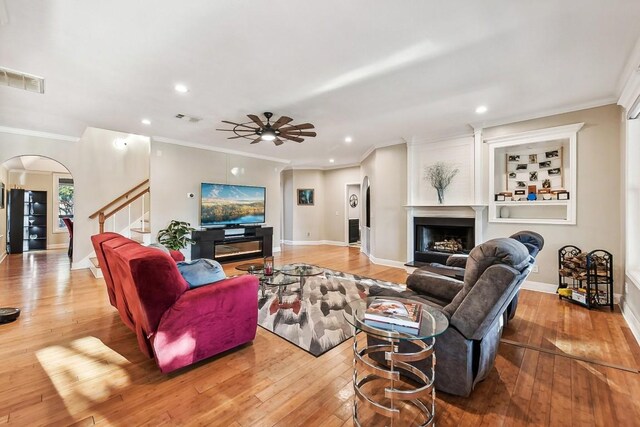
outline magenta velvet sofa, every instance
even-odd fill
[[[91,237],[104,276],[111,304],[117,308],[123,322],[136,333],[139,347],[144,354],[155,359],[161,371],[167,373],[251,341],[255,338],[258,312],[258,281],[256,277],[247,275],[226,279],[212,284],[190,289],[178,270],[175,259],[161,250],[143,246],[116,233],[103,233]]]

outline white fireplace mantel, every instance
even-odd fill
[[[474,237],[476,245],[483,241],[484,232],[483,228],[486,221],[484,221],[484,212],[488,205],[478,204],[435,204],[437,205],[430,204],[428,205],[406,205],[404,206],[407,211],[407,262],[413,262],[414,244],[414,237],[413,217],[431,217],[475,218],[474,229]]]

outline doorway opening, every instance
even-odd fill
[[[0,187],[2,191],[0,215],[0,232],[3,236],[0,244],[5,245],[7,254],[16,254],[31,251],[58,249],[66,249],[70,258],[72,257],[74,204],[74,182],[70,171],[63,165],[55,160],[46,157],[34,155],[24,155],[11,158],[0,165]]]
[[[360,218],[361,210],[361,185],[358,183],[348,183],[346,186],[346,236],[346,240],[349,246],[361,247],[361,222]]]

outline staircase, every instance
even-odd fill
[[[118,197],[92,214],[89,219],[98,219],[101,233],[109,231],[115,232],[146,245],[151,244],[150,221],[150,193],[149,180],[144,181]],[[95,256],[90,258],[90,269],[95,277],[99,278],[103,277],[98,260]]]

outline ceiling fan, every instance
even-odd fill
[[[286,116],[282,116],[273,123],[269,122],[273,115],[271,112],[263,112],[266,119],[266,125],[258,116],[250,114],[247,116],[251,121],[243,123],[236,123],[224,120],[222,122],[228,124],[233,125],[233,129],[216,129],[222,131],[233,132],[236,136],[229,137],[228,139],[234,139],[243,138],[252,140],[251,145],[262,141],[272,141],[278,146],[283,144],[285,139],[300,143],[304,141],[304,137],[316,137],[316,132],[307,131],[314,128],[314,125],[310,123],[305,123],[298,125],[288,125],[293,119]]]

